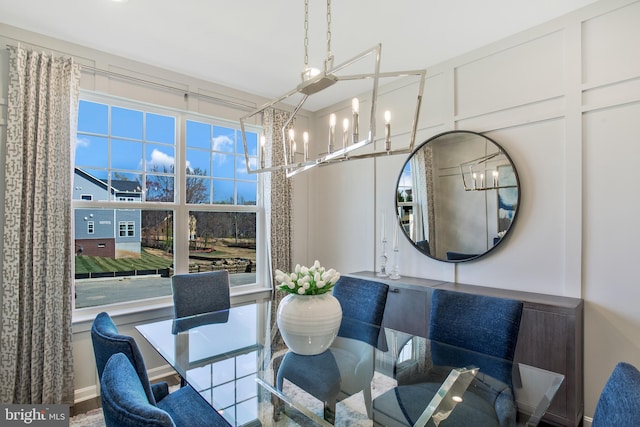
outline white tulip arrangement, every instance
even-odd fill
[[[275,280],[280,284],[276,286],[277,289],[291,294],[304,295],[319,295],[330,291],[336,283],[341,275],[333,268],[326,270],[317,259],[311,267],[302,266],[297,264],[293,273],[286,273],[279,270],[275,270]]]

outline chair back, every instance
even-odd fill
[[[440,365],[478,366],[481,371],[511,386],[511,367],[509,361],[513,361],[520,325],[523,305],[521,301],[439,289],[434,289],[432,295],[429,334],[433,364]],[[456,347],[472,351],[468,352],[456,351]],[[490,356],[485,358],[481,355]]]
[[[106,365],[111,356],[117,353],[122,353],[127,357],[137,373],[138,377],[147,396],[149,403],[155,405],[156,401],[152,392],[143,357],[136,342],[133,337],[120,334],[117,328],[109,314],[105,312],[101,312],[95,317],[91,330],[91,335],[98,374],[101,380]]]
[[[380,282],[341,276],[333,290],[333,294],[339,301],[341,305],[343,316],[357,320],[359,322],[342,322],[337,335],[346,338],[351,338],[359,340],[386,351],[386,339],[378,339],[385,336],[381,332],[381,328],[389,286]]]
[[[148,400],[144,388],[136,371],[127,356],[122,353],[116,353],[109,358],[104,367],[101,379],[101,402],[106,427],[137,427],[141,426],[166,427],[175,427],[173,420],[168,413],[152,404]]]
[[[185,274],[179,274],[172,277],[172,287],[175,319],[209,312],[230,309],[230,283],[228,270],[220,270],[219,271]]]
[[[623,362],[619,362],[615,367],[603,389],[596,407],[592,423],[592,427],[607,427],[611,426],[622,427],[628,427],[637,426],[640,419],[640,372],[633,365]]]

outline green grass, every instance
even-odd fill
[[[168,268],[172,263],[171,259],[155,255],[142,248],[140,258],[127,258],[115,259],[106,257],[86,256],[77,256],[75,259],[75,270],[76,274],[80,273],[99,272],[107,272],[135,270],[158,269]]]

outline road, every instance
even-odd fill
[[[162,277],[158,275],[150,276],[129,276],[113,278],[87,279],[78,279],[75,281],[76,285],[76,308],[81,308],[123,302],[152,297],[171,295],[171,279]],[[230,275],[231,287],[247,284],[255,283],[255,273],[238,273]]]

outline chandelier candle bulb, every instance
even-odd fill
[[[262,135],[260,139],[260,143],[261,153],[260,158],[261,168],[264,168],[265,166],[265,156],[266,158],[265,147],[266,139],[264,135]]]
[[[493,186],[494,188],[498,188],[498,172],[499,171],[495,170],[493,172]]]
[[[485,188],[485,178],[484,174],[480,174],[480,186],[481,188]]]
[[[343,121],[343,148],[346,148],[348,144],[348,136],[349,124],[349,120],[345,118]]]
[[[476,185],[477,175],[478,174],[474,173],[472,175],[473,185],[472,189],[473,188],[474,191],[476,189]]]
[[[303,134],[303,141],[304,147],[303,145],[304,155],[304,161],[306,162],[308,159],[308,152],[309,136],[308,132],[305,131]]]
[[[386,110],[384,114],[385,122],[385,149],[388,153],[391,149],[391,141],[390,137],[391,133],[390,128],[390,111]]]
[[[327,153],[330,154],[333,150],[334,143],[335,137],[336,115],[332,113],[329,118],[330,124],[329,140]]]
[[[353,126],[353,142],[354,144],[358,142],[359,136],[359,99],[357,98],[353,98],[352,101]]]
[[[289,130],[289,155],[290,163],[293,163],[294,159],[295,143],[295,138],[294,140],[295,135],[294,130],[295,129],[291,128]]]

